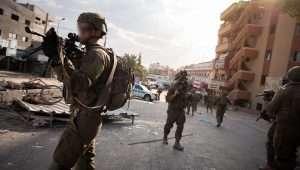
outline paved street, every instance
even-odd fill
[[[197,114],[193,117],[187,115],[187,122],[184,130],[184,134],[193,134],[182,139],[182,143],[185,148],[184,152],[179,152],[172,149],[173,139],[168,146],[163,145],[159,142],[143,144],[127,145],[131,143],[162,138],[163,132],[163,128],[166,117],[167,104],[162,102],[150,103],[134,100],[131,105],[131,109],[136,112],[141,113],[132,127],[130,120],[116,121],[112,123],[105,123],[100,133],[97,138],[97,169],[106,170],[177,170],[185,169],[194,170],[256,170],[258,166],[264,163],[264,145],[266,132],[268,124],[263,121],[255,122],[256,116],[243,113],[229,112],[226,116],[224,122],[224,126],[219,129],[215,127],[215,120],[213,115],[204,113],[204,109],[199,109],[203,114]],[[0,133],[0,170],[41,170],[46,169],[50,162],[52,153],[62,131],[62,127],[53,129],[47,129],[31,130],[17,129],[15,133],[24,135],[8,143],[1,140],[5,140]],[[174,136],[174,127],[170,136]]]

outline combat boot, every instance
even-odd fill
[[[173,147],[173,149],[180,151],[183,151],[184,149],[183,145],[182,147],[179,141],[176,141]]]
[[[164,136],[163,139],[163,144],[168,145],[168,140],[167,136]]]

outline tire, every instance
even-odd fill
[[[151,96],[147,94],[144,96],[144,100],[149,102],[153,101],[151,99]]]

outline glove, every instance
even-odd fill
[[[55,66],[56,65],[58,64],[60,60],[59,59],[59,38],[56,33],[54,29],[55,28],[50,28],[43,40],[42,44],[42,48],[45,55],[49,57],[50,60],[52,60],[52,62]]]

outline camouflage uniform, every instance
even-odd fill
[[[276,170],[294,170],[296,166],[296,157],[297,149],[300,145],[300,135],[299,131],[300,127],[300,67],[294,67],[289,71],[288,76],[291,82],[282,87],[276,94],[272,101],[269,104],[266,109],[269,114],[274,117],[275,115],[277,124],[276,123],[275,130],[273,139],[274,143],[275,155]]]
[[[177,127],[175,134],[175,137],[176,141],[174,147],[177,150],[176,145],[179,146],[183,149],[180,145],[179,143],[182,136],[182,134],[184,127],[185,119],[186,121],[185,115],[185,111],[184,111],[187,105],[187,91],[178,89],[178,87],[175,82],[169,89],[166,98],[167,103],[168,101],[167,118],[166,123],[164,127],[164,142],[167,143],[167,137],[170,132],[171,128],[172,128],[174,123],[176,123]],[[182,150],[181,149],[177,149],[180,150]]]
[[[110,63],[109,56],[102,50],[98,44],[86,44],[86,53],[77,60],[79,61],[73,61],[73,66],[66,63],[64,65],[65,69],[61,68],[64,66],[57,66],[53,69],[57,72],[59,80],[63,81],[64,85],[64,95],[66,102],[71,103],[70,109],[72,113],[72,119],[64,131],[55,150],[53,157],[53,162],[49,169],[52,170],[70,170],[76,163],[76,170],[95,170],[95,139],[101,126],[102,121],[100,113],[97,111],[90,111],[79,106],[78,103],[73,100],[75,97],[85,105],[88,106],[94,106],[97,100],[96,81],[98,79],[109,70]],[[63,70],[67,70],[70,74],[62,74]]]
[[[227,108],[227,104],[230,103],[229,99],[224,95],[221,96],[217,99],[215,103],[216,105],[216,114],[217,126],[220,127],[223,121],[223,118]]]

